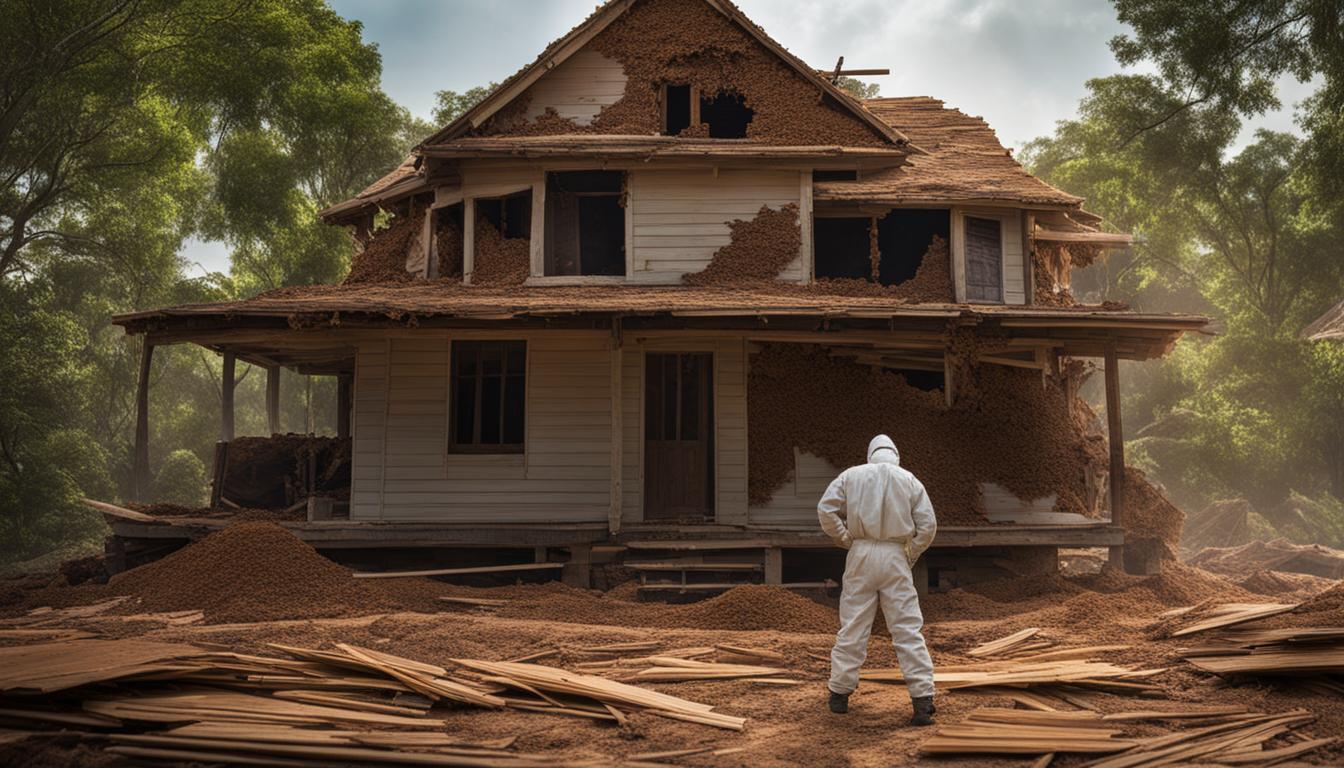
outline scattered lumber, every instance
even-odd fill
[[[81,639],[68,641],[0,648],[0,693],[51,693],[81,686],[182,669],[179,663],[208,653],[190,645],[129,639],[114,640]]]
[[[1297,732],[1297,728],[1315,721],[1315,716],[1303,709],[1280,714],[1249,714],[1232,721],[1139,740],[1127,752],[1087,763],[1088,768],[1131,768],[1138,766],[1181,764],[1222,765],[1268,765],[1315,750],[1334,742],[1336,738],[1314,739]],[[1297,743],[1287,747],[1266,749],[1266,743],[1280,737],[1298,739]]]
[[[739,731],[745,727],[745,718],[713,712],[711,706],[640,688],[625,683],[555,668],[523,663],[495,662],[466,659],[453,659],[455,664],[488,676],[491,680],[529,693],[534,691],[581,698],[618,708],[623,706],[647,711],[653,714]]]
[[[968,651],[967,655],[974,657],[982,657],[1006,654],[1018,649],[1029,640],[1034,637],[1041,631],[1039,627],[1030,627],[1002,638],[985,643]]]
[[[47,607],[33,609],[23,616],[0,620],[0,627],[33,628],[57,627],[70,621],[97,616],[119,605],[130,598],[122,596],[86,605],[58,609]]]
[[[1215,606],[1199,611],[1192,611],[1181,615],[1188,616],[1192,613],[1197,613],[1200,617],[1192,623],[1169,633],[1173,637],[1179,637],[1215,629],[1227,627],[1260,619],[1286,612],[1295,608],[1300,604],[1266,603],[1230,603]]]
[[[1325,676],[1344,674],[1344,627],[1320,627],[1316,628],[1230,631],[1204,645],[1183,650],[1182,654],[1186,661],[1200,669],[1220,675],[1309,676],[1328,682]]]
[[[1097,714],[1090,712],[1051,712],[993,708],[982,708],[974,711],[960,724],[940,727],[934,736],[919,747],[924,754],[1015,754],[1032,755],[1064,752],[1085,753],[1113,753],[1132,748],[1137,742],[1120,738],[1121,731],[1106,725]]]
[[[443,602],[474,607],[493,608],[503,607],[509,603],[509,599],[482,598],[478,598],[447,596],[442,596],[437,599]]]
[[[1072,660],[1037,662],[1022,662],[1012,660],[988,662],[974,665],[946,665],[935,669],[934,680],[948,690],[989,686],[1011,686],[1016,687],[1066,684],[1083,688],[1122,689],[1133,692],[1161,690],[1156,686],[1138,681],[1164,672],[1165,668],[1137,670],[1105,662]],[[904,678],[899,668],[863,670],[860,678],[884,682],[903,682]]]

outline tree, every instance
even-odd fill
[[[495,81],[486,86],[477,86],[460,93],[452,90],[443,90],[435,92],[436,104],[432,120],[441,128],[451,123],[483,100],[499,86]]]
[[[875,83],[865,83],[857,79],[846,76],[840,76],[836,81],[836,85],[856,98],[861,100],[875,98],[879,96],[880,92],[880,85]]]

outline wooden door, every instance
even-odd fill
[[[646,356],[645,389],[645,453],[644,514],[646,520],[701,520],[714,517],[713,385],[713,356],[709,353],[651,353]]]
[[[969,301],[992,302],[1002,302],[1002,251],[1001,224],[998,220],[972,217],[965,218],[966,297]]]

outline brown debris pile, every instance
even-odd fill
[[[689,85],[709,96],[720,92],[740,94],[753,116],[747,127],[747,138],[758,143],[789,146],[801,145],[881,146],[889,143],[874,129],[849,113],[834,98],[804,78],[723,15],[699,0],[640,0],[589,43],[598,52],[621,63],[627,80],[623,97],[600,112],[591,125],[581,126],[550,111],[529,122],[525,120],[526,105],[523,98],[485,123],[483,135],[557,135],[581,133],[627,135],[659,134],[662,128],[659,95],[664,84]],[[691,137],[707,135],[701,126],[692,126],[681,135]]]
[[[279,525],[263,522],[245,522],[231,525],[162,559],[113,577],[108,585],[112,593],[139,597],[141,610],[149,612],[201,609],[209,622],[242,622],[331,617],[369,613],[385,608],[385,597],[352,578],[348,571],[317,553],[313,548]]]
[[[1123,518],[1127,544],[1151,542],[1160,549],[1167,559],[1176,559],[1179,554],[1180,539],[1185,520],[1185,514],[1167,499],[1165,495],[1149,481],[1142,471],[1133,467],[1126,467],[1123,498],[1124,509]]]
[[[1210,571],[1231,576],[1240,576],[1252,570],[1305,574],[1332,579],[1344,578],[1344,552],[1320,545],[1299,545],[1282,538],[1268,541],[1254,541],[1238,547],[1207,547],[1190,557],[1188,562]]]
[[[1079,304],[1070,291],[1068,277],[1069,266],[1067,249],[1057,245],[1037,244],[1032,255],[1034,280],[1033,303],[1040,306],[1061,307],[1071,307]]]
[[[1023,500],[1057,495],[1057,510],[1085,512],[1085,467],[1100,460],[1093,442],[1077,431],[1060,387],[1043,387],[1037,372],[991,365],[978,365],[976,396],[959,396],[954,408],[946,409],[942,392],[918,390],[897,374],[830,357],[824,350],[797,345],[767,344],[752,360],[748,379],[749,497],[752,504],[764,504],[793,474],[795,447],[818,456],[841,468],[863,462],[867,442],[879,432],[891,435],[902,452],[902,464],[916,474],[925,485],[942,521],[982,524],[980,482],[996,482]]]
[[[1344,626],[1344,581],[1340,581],[1329,589],[1308,600],[1289,612],[1255,623],[1254,628],[1290,628],[1335,627]]]
[[[604,597],[597,593],[569,588],[551,588],[543,600],[514,600],[497,611],[500,617],[561,621],[581,624],[750,631],[755,630],[830,633],[836,630],[839,621],[834,610],[781,587],[762,585],[740,585],[714,597],[690,604],[640,603],[618,599],[611,593]]]
[[[350,270],[344,282],[348,284],[361,283],[377,283],[412,280],[414,276],[406,270],[407,253],[423,223],[425,211],[421,209],[408,216],[395,216],[387,227],[375,232],[362,251],[353,256]]]
[[[715,252],[708,266],[699,272],[683,275],[683,282],[689,285],[702,286],[750,283],[775,279],[801,252],[801,234],[798,218],[798,205],[790,203],[776,211],[764,205],[752,220],[737,219],[729,223],[731,242]]]
[[[523,284],[530,274],[531,257],[530,238],[507,238],[483,215],[477,217],[474,233],[474,265],[471,280],[474,285],[503,286]]]
[[[238,437],[229,443],[228,455],[221,496],[240,506],[261,509],[283,508],[306,496],[310,484],[317,493],[339,494],[349,489],[351,476],[351,442],[349,438],[343,439],[291,433],[283,435]],[[309,477],[310,465],[315,472]]]
[[[450,217],[443,217],[447,220],[440,225],[436,234],[436,244],[437,262],[436,275],[442,279],[459,279],[463,276],[464,256],[464,234],[457,222]]]
[[[911,279],[890,286],[882,285],[874,280],[846,278],[817,278],[811,287],[812,293],[824,295],[882,297],[906,303],[949,303],[954,302],[949,245],[945,239],[935,234],[922,257],[920,265]],[[878,269],[878,262],[874,262],[874,271]]]

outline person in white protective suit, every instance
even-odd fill
[[[846,469],[829,485],[817,507],[822,529],[840,546],[848,549],[839,612],[841,626],[832,652],[829,709],[839,715],[848,711],[848,698],[858,685],[860,668],[865,660],[876,608],[880,602],[913,705],[912,725],[930,725],[934,711],[933,663],[921,632],[922,616],[912,576],[912,565],[931,543],[936,531],[935,513],[921,482],[910,472],[900,466],[898,449],[887,435],[877,435],[868,446],[867,463]]]

